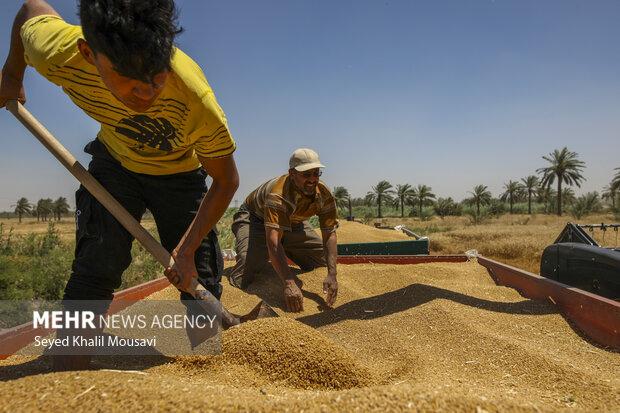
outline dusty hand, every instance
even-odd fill
[[[323,291],[326,295],[326,303],[329,307],[333,307],[336,301],[338,290],[338,283],[335,275],[328,275],[323,282]]]
[[[176,288],[185,292],[192,293],[191,288],[194,279],[197,279],[198,275],[195,265],[193,254],[189,255],[180,254],[175,250],[172,254],[175,264],[171,267],[166,268],[164,274]]]
[[[294,312],[298,312],[303,311],[303,296],[301,290],[297,284],[296,280],[286,280],[284,288],[284,299],[287,311]]]
[[[3,71],[0,74],[0,108],[5,106],[7,101],[16,99],[19,100],[22,104],[26,102],[25,92],[23,85],[23,81]]]

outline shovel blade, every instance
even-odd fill
[[[258,319],[265,318],[274,317],[278,317],[278,315],[268,304],[261,300],[254,309],[247,314],[240,317],[240,321],[241,323]]]

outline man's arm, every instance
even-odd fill
[[[203,167],[213,180],[212,184],[202,201],[195,217],[172,254],[175,261],[175,267],[166,269],[167,276],[170,272],[178,272],[181,279],[182,287],[188,287],[193,277],[197,277],[197,273],[194,256],[196,251],[204,238],[214,227],[226,210],[239,185],[239,178],[234,159],[231,155],[226,157],[211,159],[198,157]]]
[[[23,87],[23,80],[26,64],[24,54],[24,48],[20,34],[21,28],[26,21],[34,17],[41,15],[59,15],[49,4],[42,0],[27,0],[18,11],[14,20],[11,33],[9,53],[0,74],[0,107],[5,107],[7,100],[17,99],[24,104],[26,100]]]
[[[328,272],[327,276],[323,283],[323,291],[326,295],[326,302],[328,306],[332,307],[336,301],[338,289],[337,274],[337,238],[335,230],[322,230],[321,233],[323,241],[324,251]]]
[[[287,259],[281,240],[283,234],[283,230],[270,227],[265,227],[266,237],[266,241],[268,252],[273,268],[281,279],[284,285],[284,299],[288,311],[298,312],[303,310],[303,296],[296,282],[296,278],[291,273],[288,266]]]

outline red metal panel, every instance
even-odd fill
[[[414,264],[438,262],[466,262],[468,259],[466,255],[409,255],[405,256],[371,255],[356,255],[354,256],[338,256],[336,261],[340,264],[356,264],[365,263],[388,264]]]
[[[48,334],[53,330],[40,328],[34,329],[31,322],[0,332],[0,360],[5,359],[30,343],[34,340],[35,336],[39,335],[43,336]],[[108,311],[109,315],[120,311],[130,305],[134,302],[141,299],[170,285],[169,281],[163,277],[118,292],[114,294],[114,298]]]
[[[561,313],[573,323],[577,328],[594,341],[604,346],[620,350],[620,303],[555,281],[484,257],[479,256],[477,262],[485,267],[497,285],[503,285],[516,289],[522,296],[533,299],[548,301],[557,306]]]

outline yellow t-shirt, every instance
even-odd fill
[[[103,83],[96,69],[83,58],[77,47],[77,40],[83,37],[81,27],[69,24],[57,16],[43,15],[27,20],[21,28],[21,35],[24,46],[26,62],[46,78],[61,87],[71,100],[87,114],[102,125],[98,137],[114,158],[131,171],[154,175],[166,175],[194,170],[200,167],[198,157],[213,158],[228,156],[234,152],[236,145],[229,132],[225,115],[219,105],[200,67],[179,49],[175,49],[171,63],[172,72],[163,90],[152,106],[144,113],[134,112],[116,99]]]

